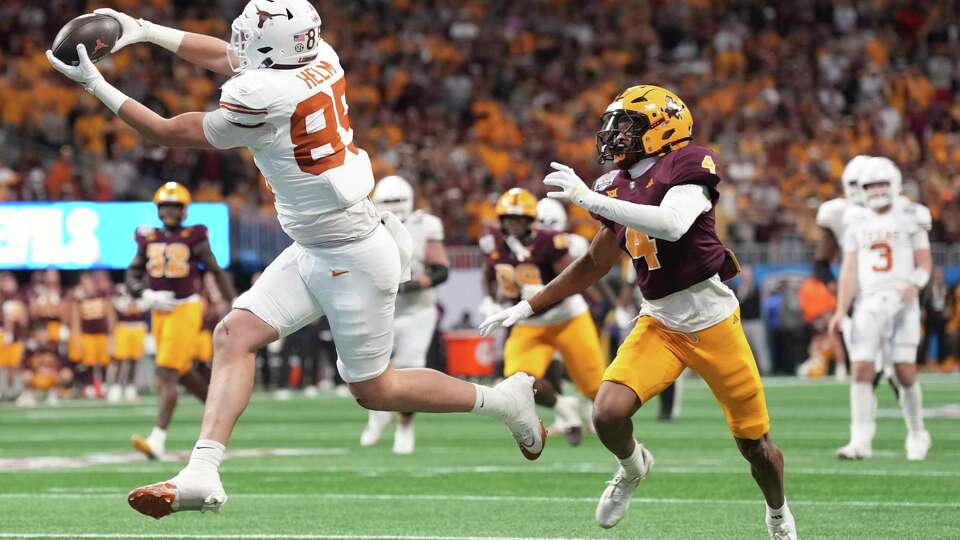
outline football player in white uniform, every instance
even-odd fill
[[[236,299],[231,312],[218,324],[214,336],[213,372],[200,435],[187,466],[172,480],[133,490],[127,500],[139,512],[158,518],[183,510],[216,511],[227,500],[218,474],[225,447],[236,422],[249,400],[254,382],[254,351],[326,315],[339,351],[338,368],[359,403],[369,409],[398,411],[475,412],[504,420],[527,459],[536,459],[542,451],[545,430],[535,411],[531,377],[522,373],[492,388],[472,384],[429,369],[394,369],[389,362],[393,340],[394,305],[401,277],[410,258],[411,238],[393,214],[381,214],[367,196],[375,185],[368,155],[354,144],[346,98],[346,80],[336,52],[320,36],[321,19],[308,0],[250,0],[232,24],[231,42],[162,26],[108,9],[97,12],[118,18],[123,31],[112,51],[140,41],[156,44],[201,67],[232,77],[222,88],[219,108],[211,112],[192,112],[165,119],[106,82],[80,44],[78,66],[68,65],[46,52],[54,68],[79,83],[148,140],[162,145],[219,149],[247,147],[274,191],[279,222],[294,243],[270,264],[253,287]]]
[[[380,211],[391,212],[403,222],[412,237],[411,280],[401,283],[397,297],[393,326],[394,330],[393,363],[396,368],[422,368],[426,366],[426,358],[438,321],[437,299],[435,287],[447,280],[449,273],[449,260],[443,243],[444,237],[443,225],[439,218],[422,210],[414,210],[414,190],[407,180],[399,176],[388,176],[378,181],[372,199]],[[394,439],[393,452],[397,454],[411,454],[416,446],[412,412],[402,412],[397,415],[397,423]],[[378,442],[385,428],[393,416],[391,412],[370,410],[367,426],[361,436],[361,446],[372,446]]]
[[[882,362],[892,363],[901,388],[900,401],[907,429],[905,448],[908,460],[924,460],[931,444],[930,435],[924,428],[921,395],[915,363],[920,336],[920,311],[918,293],[929,280],[932,264],[929,239],[930,215],[928,209],[900,198],[901,176],[893,162],[885,158],[871,158],[860,178],[861,192],[866,208],[852,207],[845,212],[846,230],[842,245],[844,250],[836,312],[830,322],[831,331],[838,331],[859,287],[849,340],[853,377],[850,395],[851,417],[851,441],[836,452],[841,459],[864,459],[872,456],[872,441],[876,428],[874,398],[871,386],[875,372],[882,367]]]

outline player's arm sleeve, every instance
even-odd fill
[[[709,211],[712,207],[711,195],[707,186],[696,184],[682,184],[670,188],[659,205],[644,205],[607,197],[598,208],[592,210],[597,214],[611,221],[618,223],[656,238],[672,242],[677,240],[685,234],[700,215]]]
[[[918,227],[911,235],[911,240],[914,250],[921,250],[925,249],[929,250],[931,247],[928,231]]]
[[[224,108],[221,103],[221,108],[206,114],[203,120],[203,131],[208,142],[216,148],[221,149],[244,147],[255,148],[267,144],[273,140],[275,130],[271,125],[264,122],[264,117],[257,117],[244,113],[236,113]]]

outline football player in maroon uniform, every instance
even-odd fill
[[[710,149],[692,143],[692,115],[683,102],[673,93],[657,86],[641,85],[628,88],[607,108],[596,140],[600,161],[614,161],[615,169],[597,179],[592,190],[567,166],[555,163],[543,183],[561,190],[548,193],[549,197],[570,201],[594,214],[604,225],[593,240],[590,250],[529,299],[488,318],[480,327],[486,333],[499,326],[509,326],[541,312],[598,281],[619,260],[621,249],[632,258],[644,300],[636,326],[620,347],[612,364],[607,368],[594,405],[594,423],[600,439],[622,464],[602,495],[595,516],[603,528],[616,526],[627,510],[632,492],[653,466],[653,455],[634,439],[631,415],[675,380],[686,366],[694,370],[706,381],[721,406],[733,436],[768,504],[766,523],[771,539],[796,539],[795,523],[784,498],[782,454],[769,438],[769,419],[762,385],[756,363],[740,325],[738,300],[722,282],[738,273],[737,261],[716,236],[714,209],[719,197],[717,157]]]

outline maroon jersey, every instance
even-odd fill
[[[644,297],[653,300],[675,293],[718,274],[724,279],[732,277],[729,267],[735,264],[732,254],[727,251],[716,234],[714,208],[700,215],[686,233],[675,242],[657,239],[600,216],[593,215],[615,233],[622,249],[631,256],[637,275],[637,283]],[[635,203],[655,206],[660,204],[668,190],[676,185],[693,184],[707,186],[713,205],[717,202],[719,195],[717,188],[720,178],[717,173],[717,158],[713,152],[702,146],[691,144],[662,157],[647,171],[636,178],[630,178],[628,171],[614,170],[602,176],[594,183],[593,190],[604,195]]]
[[[524,245],[530,254],[522,262],[507,244],[502,231],[498,229],[491,229],[479,239],[479,244],[484,254],[486,266],[495,270],[498,286],[498,296],[502,299],[519,300],[524,285],[544,285],[556,277],[555,264],[568,253],[569,239],[567,233],[535,229]]]
[[[30,295],[30,301],[31,311],[38,320],[45,322],[61,321],[61,310],[62,292],[58,289],[53,289],[44,285],[40,285],[33,288]]]
[[[208,239],[207,228],[203,225],[195,225],[171,231],[163,228],[139,227],[135,233],[135,240],[138,246],[138,254],[147,258],[146,268],[148,279],[148,288],[163,291],[172,291],[177,299],[182,299],[199,293],[202,287],[202,279],[199,260],[193,253],[194,247]]]
[[[128,294],[120,292],[114,297],[114,305],[118,321],[126,323],[137,323],[146,321],[146,311],[141,308],[138,302]]]
[[[88,294],[81,290],[77,290],[75,294],[75,299],[80,316],[80,331],[84,334],[106,334],[109,330],[108,318],[109,300],[108,296],[102,293]]]

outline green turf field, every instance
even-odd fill
[[[633,538],[736,539],[765,538],[763,501],[725,428],[722,416],[705,387],[696,381],[687,384],[681,420],[670,424],[655,422],[653,407],[636,417],[637,436],[655,453],[656,466],[638,490],[626,519],[615,529],[604,531],[594,523],[595,502],[616,466],[594,436],[572,449],[561,439],[552,438],[539,462],[525,462],[505,428],[489,419],[465,415],[420,416],[416,454],[402,457],[391,455],[392,430],[378,448],[361,449],[357,441],[367,415],[351,400],[329,396],[280,402],[257,394],[239,426],[229,450],[287,449],[286,455],[235,457],[226,461],[221,474],[230,499],[221,514],[178,514],[156,521],[133,512],[124,498],[131,487],[168,478],[179,470],[181,461],[156,463],[129,458],[127,440],[132,432],[148,433],[153,415],[153,400],[131,406],[80,402],[26,410],[0,405],[0,538],[303,538],[326,539],[393,538],[411,539],[510,538]],[[926,421],[935,443],[927,462],[908,463],[903,454],[904,427],[889,389],[880,388],[880,415],[874,459],[866,462],[837,462],[832,453],[847,438],[847,385],[774,379],[767,387],[775,440],[785,452],[788,496],[801,538],[960,538],[960,377],[940,375],[923,378],[926,410],[939,415]],[[189,450],[196,436],[201,407],[185,399],[170,432],[167,450]],[[16,463],[10,458],[69,458]]]

